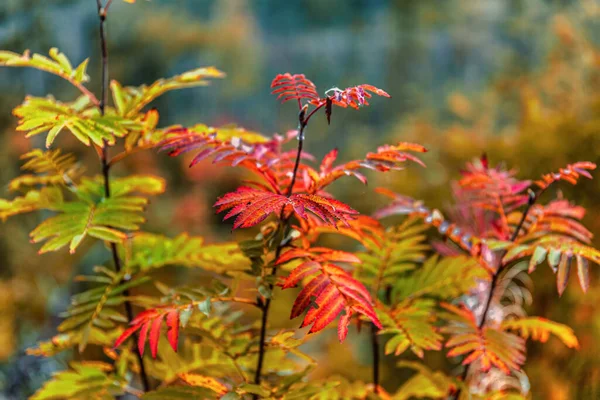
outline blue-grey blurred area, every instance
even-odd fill
[[[510,70],[520,72],[534,68],[547,52],[552,40],[547,31],[552,15],[581,6],[574,1],[498,1],[494,0],[456,1],[311,0],[286,2],[272,1],[140,0],[134,6],[115,0],[108,23],[110,50],[110,76],[126,84],[137,85],[202,65],[216,65],[228,74],[228,79],[207,90],[190,90],[167,95],[155,105],[162,111],[163,124],[204,122],[213,123],[234,121],[243,126],[269,132],[291,129],[289,114],[292,110],[274,106],[269,90],[269,82],[275,74],[283,72],[304,73],[323,91],[336,86],[344,87],[366,82],[385,89],[393,96],[393,101],[375,100],[377,106],[360,113],[341,112],[332,131],[317,135],[331,144],[344,144],[349,128],[369,131],[369,135],[381,135],[384,127],[399,121],[410,112],[443,105],[449,92],[457,88],[466,93],[479,92],[496,74]],[[0,40],[2,48],[20,52],[27,48],[42,54],[55,45],[76,62],[91,57],[91,76],[97,75],[99,64],[95,0],[4,0],[0,6]],[[36,71],[4,71],[0,77],[0,87],[12,97],[3,99],[12,103],[25,94],[60,93],[67,88],[58,79]],[[91,84],[97,88],[98,80]]]
[[[335,186],[334,193],[365,214],[379,204],[372,187],[387,185],[394,190],[423,198],[432,206],[443,207],[449,204],[450,182],[466,162],[486,151],[493,163],[505,161],[529,179],[579,160],[600,161],[600,53],[595,45],[600,38],[600,2],[594,0],[138,0],[133,4],[114,0],[107,21],[110,77],[126,85],[138,85],[210,64],[226,72],[228,77],[205,87],[168,93],[152,104],[160,111],[160,126],[202,123],[214,126],[232,123],[267,134],[296,129],[297,111],[295,104],[280,105],[270,93],[270,82],[277,73],[303,73],[317,85],[319,92],[367,83],[386,90],[393,98],[372,98],[371,105],[358,111],[335,108],[330,127],[322,115],[308,129],[306,149],[318,157],[338,146],[341,158],[359,157],[387,142],[416,141],[431,150],[423,157],[427,170],[414,169],[386,175],[363,187],[354,182]],[[86,255],[58,254],[39,256],[26,235],[41,220],[33,216],[0,223],[0,399],[23,399],[32,394],[55,370],[63,369],[72,354],[52,360],[24,355],[26,347],[53,335],[72,294],[79,289],[72,277],[108,260],[108,254],[102,246],[91,247]],[[600,273],[594,268],[591,292],[584,296],[574,284],[559,301],[550,270],[536,274],[532,312],[572,326],[582,342],[581,352],[568,351],[559,343],[530,347],[527,369],[537,399],[594,399],[600,382],[600,291],[597,283]],[[46,52],[56,46],[76,64],[89,57],[90,90],[100,92],[100,48],[95,0],[0,0],[0,50]],[[147,230],[174,235],[183,230],[215,240],[231,240],[230,225],[223,227],[210,208],[217,196],[239,184],[239,179],[197,169],[192,171],[178,161],[153,153],[135,158],[115,173],[143,171],[167,177],[168,192],[149,208]],[[38,137],[27,142],[15,129],[16,121],[10,111],[28,95],[51,95],[68,102],[78,93],[61,79],[35,70],[0,68],[0,198],[11,197],[6,184],[19,173],[19,155],[44,142]],[[370,380],[368,341],[357,336],[349,339],[350,353],[339,345],[327,347],[332,353],[318,356],[318,375],[341,374],[353,379]],[[600,231],[599,180],[580,189],[564,188],[566,193],[589,209],[588,223],[594,233]],[[401,383],[394,368],[396,360],[389,356],[382,371],[382,383],[393,390]],[[92,150],[70,147],[90,165],[98,161]],[[289,304],[282,303],[280,321],[274,316],[274,325],[287,323]],[[436,354],[426,361],[448,368]]]

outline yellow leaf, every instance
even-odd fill
[[[229,391],[226,386],[214,378],[202,375],[190,373],[182,373],[178,375],[180,379],[192,386],[198,386],[202,387],[207,388],[214,391],[220,395],[223,395]]]

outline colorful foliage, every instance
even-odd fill
[[[171,90],[207,85],[210,79],[225,77],[214,67],[200,68],[134,88],[108,79],[105,35],[101,35],[103,79],[100,99],[85,87],[87,60],[74,69],[65,55],[52,48],[49,57],[0,51],[0,65],[30,67],[58,75],[76,87],[83,95],[68,103],[49,98],[28,97],[13,113],[18,120],[17,130],[28,137],[46,133],[46,150],[35,149],[23,155],[25,173],[9,182],[9,189],[20,194],[11,200],[0,199],[0,219],[44,209],[43,220],[30,234],[32,243],[44,242],[39,252],[88,250],[82,244],[87,237],[104,243],[112,261],[76,278],[85,287],[73,296],[58,328],[60,334],[28,350],[29,354],[48,357],[76,348],[84,359],[88,345],[103,350],[103,361],[72,362],[69,370],[54,375],[32,399],[111,398],[127,393],[144,399],[209,398],[236,399],[254,398],[289,399],[449,397],[464,398],[523,398],[529,394],[525,385],[471,390],[486,377],[522,375],[527,338],[545,343],[552,333],[569,348],[578,349],[579,343],[572,328],[540,317],[527,317],[523,308],[528,287],[520,261],[527,261],[530,273],[545,260],[557,276],[558,295],[564,293],[573,261],[583,290],[587,291],[590,280],[589,262],[600,264],[600,254],[591,244],[592,234],[583,224],[585,209],[560,197],[542,204],[541,195],[561,180],[576,185],[581,177],[591,178],[594,163],[577,162],[537,180],[520,180],[515,170],[491,166],[486,156],[468,164],[453,188],[456,204],[449,211],[452,223],[438,210],[430,210],[423,203],[385,189],[378,190],[393,201],[369,218],[333,196],[328,187],[346,175],[368,183],[363,171],[388,172],[405,168],[407,164],[425,165],[418,156],[427,150],[415,143],[383,144],[360,159],[337,164],[338,150],[331,150],[319,161],[303,149],[310,120],[322,107],[329,123],[333,106],[359,109],[374,95],[390,97],[386,92],[368,84],[329,90],[320,98],[315,85],[302,74],[278,74],[271,84],[272,92],[283,102],[298,102],[298,130],[270,137],[232,125],[214,128],[203,124],[159,128],[159,110],[143,110],[157,97]],[[151,175],[111,176],[111,168],[133,153],[154,147],[173,156],[195,151],[190,168],[211,157],[213,164],[241,168],[250,176],[233,191],[222,195],[213,203],[217,213],[225,212],[224,221],[234,217],[233,229],[254,227],[255,237],[238,242],[206,243],[204,238],[183,233],[173,237],[141,231],[148,198],[166,191],[164,179]],[[327,330],[337,317],[337,338],[343,342],[349,335],[351,323],[371,325],[374,376],[372,384],[333,377],[317,382],[308,374],[319,365],[300,347],[313,337],[284,329],[273,333],[269,320],[270,306],[279,296],[274,287],[299,289],[290,311],[290,320],[303,315],[300,327],[311,333]],[[422,360],[426,351],[440,351],[445,343],[450,359],[459,358],[466,368],[461,378],[433,371],[419,362],[399,362],[417,372],[391,396],[378,382],[380,339],[385,355],[401,356],[409,349]],[[68,131],[82,144],[93,147],[99,156],[102,175],[88,177],[75,156],[56,147],[63,140],[62,131]],[[199,274],[193,282],[173,282],[168,272],[179,265]],[[323,238],[324,234],[357,242],[342,251]],[[102,33],[111,1],[97,3]],[[405,216],[397,225],[387,221],[393,215]],[[110,158],[107,151],[118,146],[123,150]],[[138,350],[132,352],[130,337]],[[430,225],[438,231],[430,236]]]

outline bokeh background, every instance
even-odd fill
[[[306,149],[318,156],[337,146],[343,159],[352,159],[385,142],[417,141],[431,150],[423,158],[429,167],[372,177],[368,188],[353,182],[337,184],[335,193],[365,214],[381,204],[372,187],[382,186],[426,200],[431,206],[444,207],[451,203],[450,181],[457,178],[462,165],[485,152],[492,162],[518,168],[520,178],[533,178],[578,160],[600,161],[600,2],[593,0],[312,0],[294,1],[260,0],[139,0],[133,5],[115,0],[108,21],[111,77],[131,86],[149,82],[199,66],[214,65],[228,73],[228,78],[209,87],[170,93],[155,103],[161,114],[160,125],[204,123],[215,126],[232,122],[267,134],[295,129],[296,111],[294,104],[279,105],[269,93],[269,82],[277,72],[305,73],[322,90],[367,82],[390,92],[392,99],[373,99],[373,106],[358,112],[336,109],[331,127],[321,120],[311,123]],[[0,399],[23,399],[36,390],[53,371],[64,368],[68,356],[51,360],[25,356],[24,350],[38,340],[52,336],[71,295],[79,289],[73,277],[108,259],[108,253],[100,245],[73,256],[63,253],[39,256],[26,235],[39,221],[39,216],[16,217],[0,226]],[[529,345],[526,368],[535,399],[600,399],[600,271],[594,265],[591,289],[586,295],[573,283],[559,300],[551,272],[542,268],[533,274],[533,301],[527,311],[572,326],[581,341],[581,351],[572,351],[553,339],[546,346]],[[210,241],[231,239],[230,226],[222,224],[210,207],[215,197],[236,186],[240,178],[235,173],[203,165],[190,170],[184,161],[149,152],[134,156],[114,173],[149,172],[166,177],[169,190],[149,207],[146,230],[174,235],[182,231],[204,236]],[[0,48],[20,52],[27,49],[44,54],[55,45],[76,63],[90,56],[91,89],[99,91],[99,45],[94,0],[1,0],[0,5]],[[76,94],[60,79],[32,70],[1,69],[0,74],[0,197],[9,197],[7,182],[18,174],[20,154],[41,144],[16,132],[11,110],[27,95],[53,95],[66,101]],[[315,375],[341,374],[351,379],[370,380],[368,335],[353,333],[343,346],[327,333],[312,341],[310,350],[321,363]],[[600,234],[600,179],[574,188],[561,186],[566,195],[589,209],[586,221],[592,232]],[[388,389],[398,387],[405,378],[387,358],[381,379]],[[60,143],[76,153],[93,169],[97,162],[95,153],[68,141],[66,134]],[[287,321],[289,306],[284,299],[273,308],[273,326],[295,326]],[[448,368],[438,356],[425,357],[431,365]]]

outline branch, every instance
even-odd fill
[[[259,345],[257,366],[255,374],[254,383],[258,385],[260,384],[265,352],[265,342],[268,319],[268,314],[271,302],[271,297],[265,299],[262,305],[262,314]],[[298,148],[291,181],[286,194],[287,198],[291,196],[296,179],[300,161],[305,136],[304,132],[309,118],[305,118],[307,107],[300,109],[299,118]],[[283,232],[283,237],[276,250],[275,255],[275,260],[278,259],[282,251],[288,243],[284,241],[290,227],[288,218],[283,215],[284,208],[282,208],[280,219],[280,227]],[[276,276],[277,270],[274,266],[271,273],[272,277]],[[269,285],[270,292],[272,293],[275,284],[271,283]],[[253,399],[258,399],[258,395],[253,395]],[[314,114],[314,112],[309,115]]]
[[[494,274],[490,283],[489,290],[481,318],[478,323],[478,328],[481,329],[485,324],[488,315],[492,300],[494,297],[496,288],[498,283],[498,279],[502,271],[506,269],[507,265],[502,263],[502,260],[507,251],[502,251],[498,257],[498,266]],[[513,243],[517,238],[532,207],[547,187],[541,189],[536,193],[529,189],[529,196],[527,205],[517,226],[510,239]],[[461,377],[462,382],[465,382],[470,370],[471,364],[470,364],[465,367]],[[461,390],[460,387],[452,399],[458,399],[460,395]]]
[[[250,299],[241,297],[211,297],[210,300],[211,303],[220,302],[232,302],[246,304],[261,308],[262,310],[262,306],[255,300]],[[203,301],[196,301],[192,302],[192,305],[196,306],[204,303],[204,299]],[[185,305],[186,308],[189,305]]]
[[[96,0],[99,23],[99,29],[101,49],[101,60],[102,74],[101,97],[98,106],[101,115],[104,116],[107,102],[109,80],[108,77],[108,53],[107,49],[105,24],[107,13],[107,8],[111,5],[111,0],[107,1],[105,8],[102,4],[102,0]],[[108,162],[108,145],[105,141],[103,146],[100,150],[105,197],[110,198],[110,166]],[[140,368],[140,376],[143,386],[145,392],[149,391],[150,387],[143,361],[143,356],[136,352]],[[115,243],[111,243],[111,249],[113,261],[118,274],[121,270],[121,262],[118,255],[117,248]],[[125,305],[128,321],[131,322],[134,317],[131,302],[126,299]],[[130,296],[128,288],[123,293],[126,298]],[[134,334],[134,341],[138,342],[137,334]]]
[[[372,346],[373,368],[373,381],[374,391],[377,395],[380,392],[379,387],[380,389],[379,378],[379,363],[380,365],[379,356],[379,350],[378,329],[375,325],[371,323],[371,342]]]

